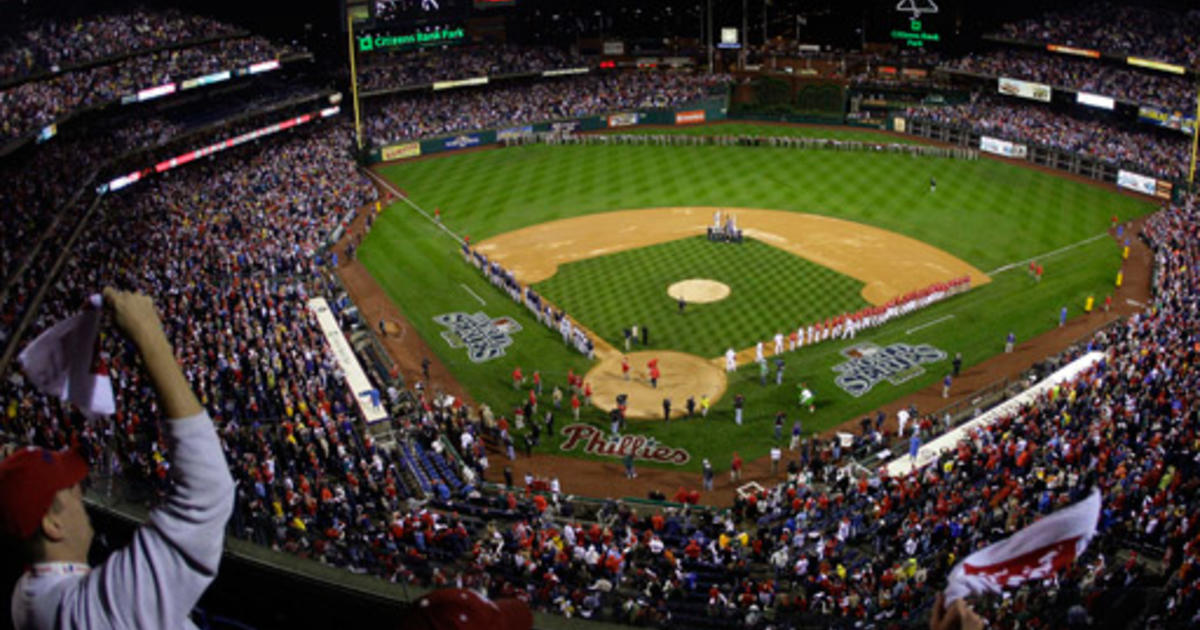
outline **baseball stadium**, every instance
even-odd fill
[[[1184,2],[805,1],[342,0],[312,3],[49,1],[7,7],[0,52],[3,267],[0,295],[0,511],[7,627],[194,627],[208,630],[331,627],[560,629],[659,628],[1190,628],[1200,625],[1200,371],[1200,215],[1194,182],[1200,123],[1200,10]]]

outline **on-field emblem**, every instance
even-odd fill
[[[505,348],[512,344],[511,334],[521,331],[521,324],[508,317],[492,318],[482,312],[471,314],[456,312],[434,316],[434,321],[448,328],[440,334],[452,348],[466,347],[469,359],[476,363],[482,363],[505,355]]]
[[[945,360],[947,356],[945,352],[928,344],[923,344],[915,346],[903,343],[896,343],[882,348],[873,343],[867,342],[854,345],[840,352],[849,360],[831,368],[839,373],[834,382],[843,390],[855,397],[859,397],[870,391],[875,385],[884,380],[894,385],[898,385],[924,373],[923,364]]]

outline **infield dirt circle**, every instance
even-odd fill
[[[688,279],[671,284],[666,291],[670,297],[676,300],[682,299],[689,303],[710,303],[722,300],[729,296],[731,291],[728,285],[718,281],[705,279]]]
[[[521,285],[532,285],[554,276],[559,265],[704,234],[714,211],[733,212],[747,236],[863,282],[862,298],[877,306],[904,294],[959,277],[970,276],[972,288],[991,282],[989,277],[980,270],[945,251],[911,237],[869,225],[825,216],[786,211],[721,207],[674,207],[607,212],[573,217],[518,229],[482,241],[476,249],[509,270]],[[587,329],[586,322],[576,322],[594,341],[598,363],[585,377],[593,386],[592,404],[606,410],[615,407],[617,394],[628,393],[627,417],[662,419],[662,398],[671,398],[673,410],[682,410],[687,397],[709,394],[714,405],[725,389],[724,357],[707,358],[666,350],[630,354],[631,381],[622,376],[620,351]],[[657,356],[662,374],[657,389],[648,383],[646,362]],[[739,366],[754,360],[753,346],[737,352]],[[780,322],[789,328],[801,322]],[[772,331],[763,331],[765,340]]]

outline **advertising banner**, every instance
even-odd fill
[[[586,74],[591,70],[586,67],[578,67],[576,68],[563,68],[543,71],[540,76],[547,77],[564,76]]]
[[[1173,190],[1173,183],[1119,169],[1117,180],[1117,186],[1144,194],[1164,199],[1171,199]]]
[[[602,51],[604,55],[608,55],[617,56],[625,54],[625,46],[623,41],[605,41],[603,44]]]
[[[445,139],[443,143],[444,150],[454,150],[466,148],[479,145],[482,141],[480,136],[475,134],[465,134]]]
[[[1182,66],[1159,61],[1131,56],[1127,58],[1127,64],[1157,70],[1174,74],[1183,75],[1186,73],[1186,68]]]
[[[702,123],[706,121],[706,114],[705,110],[691,110],[687,111],[676,112],[675,117],[675,125]]]
[[[1086,57],[1095,59],[1099,59],[1101,55],[1099,51],[1095,50],[1052,44],[1048,44],[1046,47],[1048,51],[1071,55]]]
[[[1005,77],[998,78],[998,89],[999,93],[1012,96],[1047,102],[1051,102],[1051,87],[1046,84],[1036,83],[1018,80]]]
[[[1196,118],[1177,110],[1172,111],[1152,106],[1141,105],[1138,113],[1139,119],[1143,122],[1181,131],[1190,135],[1194,132]]]
[[[471,86],[486,85],[489,81],[488,77],[483,76],[455,80],[439,81],[432,83],[432,89],[435,91],[454,88]]]
[[[144,89],[137,92],[137,101],[142,102],[174,93],[176,90],[176,85],[173,83],[168,83],[160,86]]]
[[[223,71],[185,80],[180,83],[180,90],[186,90],[231,79],[231,71]]]
[[[571,121],[565,121],[550,123],[549,127],[549,131],[553,133],[571,133],[581,130],[581,122],[577,120],[573,120]]]
[[[622,127],[636,125],[638,121],[638,113],[620,113],[608,116],[607,121],[610,128]]]
[[[980,140],[980,149],[985,152],[1003,156],[1021,159],[1026,159],[1028,151],[1026,145],[1014,143],[999,139],[986,136],[982,136]]]
[[[508,140],[512,140],[531,136],[533,133],[533,125],[526,125],[524,126],[515,127],[499,130],[497,133],[497,140],[501,142]]]
[[[381,158],[384,162],[395,160],[421,156],[421,146],[419,142],[412,142],[388,146],[381,148]]]
[[[1110,110],[1114,109],[1115,105],[1115,100],[1111,97],[1084,92],[1078,92],[1076,96],[1079,104]]]

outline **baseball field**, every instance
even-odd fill
[[[510,375],[518,365],[528,377],[537,369],[546,385],[538,403],[544,412],[554,384],[565,386],[568,371],[589,375],[598,405],[583,409],[581,421],[608,432],[607,411],[617,393],[629,394],[632,430],[688,455],[687,462],[661,465],[695,471],[705,456],[722,468],[733,449],[749,460],[762,455],[774,444],[773,421],[777,411],[802,420],[807,433],[852,420],[887,402],[943,379],[956,352],[968,368],[1002,351],[1009,330],[1023,341],[1057,326],[1061,307],[1079,317],[1089,295],[1102,304],[1121,268],[1121,251],[1107,233],[1112,215],[1125,222],[1154,210],[1154,204],[1091,185],[992,159],[958,160],[892,153],[725,146],[530,146],[448,154],[382,165],[376,171],[407,197],[387,207],[359,249],[359,258],[409,321],[402,334],[418,334],[476,400],[507,416],[526,400],[528,386],[515,392]],[[761,339],[770,350],[774,333],[874,304],[911,290],[966,275],[974,288],[846,340],[831,340],[786,354],[781,386],[771,361],[768,385],[762,385],[752,346]],[[463,260],[458,237],[472,244],[577,321],[596,342],[597,360],[588,360]],[[881,142],[910,141],[856,130],[726,124],[631,132],[724,135],[798,135]],[[704,232],[717,211],[734,216],[748,238],[741,244],[708,242]],[[688,279],[723,289],[689,301],[682,313],[669,288]],[[630,381],[619,374],[625,329],[649,327],[648,345],[632,345]],[[490,337],[489,360],[471,360],[470,331],[452,321],[504,332]],[[677,420],[688,396],[714,398],[707,419]],[[897,366],[855,361],[900,352],[923,358]],[[803,382],[817,397],[814,414],[797,405],[797,386]],[[646,362],[658,356],[663,372],[657,388],[648,383]],[[745,398],[745,423],[734,425],[732,403],[738,393]],[[560,452],[563,434],[542,439],[538,452]],[[738,371],[726,375],[723,354],[729,347],[738,352]],[[671,398],[673,422],[662,422],[662,398]],[[1039,283],[1027,272],[1030,259],[1046,270]],[[568,406],[556,413],[558,430],[572,422]],[[858,388],[837,381],[850,371],[858,377]],[[566,454],[595,458],[576,447]]]

